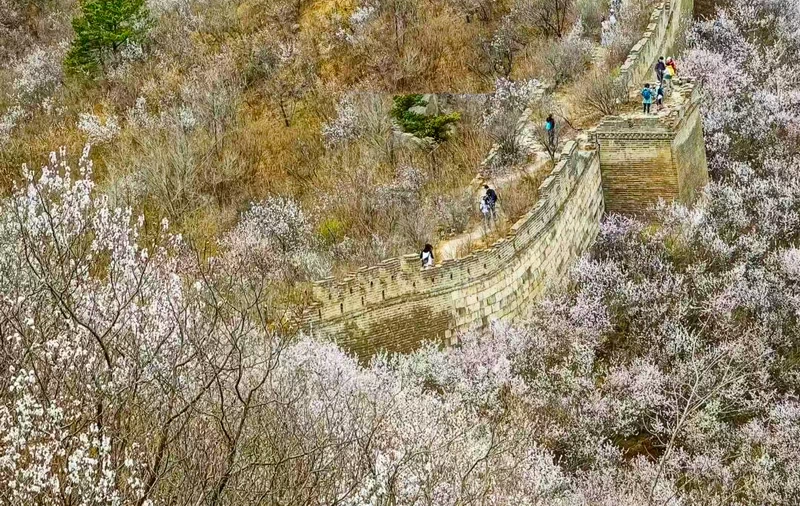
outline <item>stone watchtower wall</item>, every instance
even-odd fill
[[[689,204],[695,200],[697,191],[708,182],[707,165],[700,113],[698,109],[698,91],[690,81],[674,88],[672,100],[683,101],[682,107],[674,108],[667,117],[631,117],[607,116],[600,122],[592,136],[599,146],[603,190],[607,212],[634,214],[642,214],[660,198],[670,201],[676,199]]]
[[[491,246],[459,260],[448,260],[432,268],[422,270],[418,254],[385,260],[378,265],[361,269],[346,278],[321,280],[313,285],[313,303],[305,312],[301,326],[309,333],[328,336],[363,359],[378,351],[407,352],[430,340],[453,345],[459,332],[488,324],[492,320],[515,317],[523,313],[529,301],[541,295],[550,284],[562,280],[576,258],[585,252],[596,239],[603,212],[643,213],[659,197],[690,202],[707,179],[701,120],[697,109],[698,95],[690,81],[675,89],[675,105],[670,115],[658,117],[607,117],[587,135],[566,144],[555,168],[539,188],[539,199],[533,209],[515,223],[508,235]],[[647,76],[658,56],[672,49],[677,35],[691,17],[693,0],[673,0],[668,4],[661,4],[653,13],[645,35],[634,47],[620,73],[621,81],[633,91]]]

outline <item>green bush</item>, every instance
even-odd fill
[[[80,5],[81,14],[72,21],[75,37],[65,59],[65,68],[72,73],[95,74],[99,70],[104,70],[106,65],[115,58],[126,43],[137,42],[142,39],[147,30],[149,13],[145,5],[145,0],[83,0]]]
[[[420,106],[425,107],[427,103],[422,94],[411,94],[409,95],[401,95],[394,97],[394,103],[390,114],[404,132],[412,134],[420,138],[430,138],[439,144],[447,139],[449,134],[450,126],[462,118],[458,112],[442,115],[429,116],[410,111],[412,107]]]
[[[331,217],[326,219],[318,225],[317,234],[322,243],[329,246],[341,241],[344,237],[346,229],[346,224],[334,217]]]

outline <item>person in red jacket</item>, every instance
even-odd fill
[[[670,58],[667,58],[666,65],[667,67],[671,67],[672,73],[671,71],[673,79],[677,75],[678,71],[676,62],[675,61],[672,57],[668,57]]]

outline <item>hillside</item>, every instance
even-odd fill
[[[511,143],[496,168],[499,175],[525,160],[527,153],[508,139],[537,79],[562,89],[583,78],[589,63],[588,49],[600,40],[600,20],[609,6],[593,1],[548,4],[530,0],[395,0],[388,2],[281,0],[234,2],[228,0],[123,2],[139,9],[136,22],[142,26],[104,49],[86,49],[91,65],[75,63],[75,20],[84,19],[80,4],[72,0],[43,0],[4,8],[0,86],[1,188],[8,191],[21,166],[38,167],[50,151],[63,145],[73,158],[91,142],[95,179],[117,204],[143,211],[150,223],[164,218],[200,247],[215,251],[217,238],[232,230],[251,203],[289,198],[301,209],[319,260],[305,277],[319,277],[329,270],[340,272],[413,250],[446,234],[463,231],[476,213],[469,186],[495,142]],[[448,94],[443,115],[457,115],[446,140],[399,136],[391,115],[394,95],[411,92]],[[649,3],[626,8],[612,47],[609,69],[619,64],[646,22]],[[512,193],[520,196],[512,214],[530,206],[536,187],[529,184]],[[498,87],[511,94],[507,100],[489,102],[487,96]],[[577,85],[587,87],[590,76]],[[508,77],[519,84],[508,87]]]
[[[474,176],[514,180],[534,155],[518,143],[524,113],[538,126],[544,114],[556,110],[562,135],[588,145],[586,127],[602,116],[640,108],[617,94],[595,106],[598,92],[612,91],[618,67],[645,27],[654,4],[621,2],[615,33],[599,33],[609,4],[555,0],[226,1],[222,0],[0,0],[0,426],[0,504],[73,506],[239,505],[492,505],[629,506],[794,505],[800,503],[800,318],[800,77],[794,69],[800,49],[798,2],[730,0],[715,18],[688,26],[678,62],[681,75],[693,75],[711,179],[693,206],[664,201],[643,216],[603,215],[595,244],[565,274],[564,284],[519,308],[522,317],[453,336],[453,347],[430,342],[416,350],[359,361],[336,343],[299,332],[292,324],[309,304],[306,281],[419,249],[420,244],[474,227]],[[520,210],[535,204],[539,185],[520,176],[518,188]],[[430,322],[426,315],[408,314],[402,324],[421,334]],[[614,120],[648,128],[660,119],[635,120]],[[551,189],[569,178],[543,182]]]

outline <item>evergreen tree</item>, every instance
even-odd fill
[[[429,116],[415,112],[411,109],[418,106],[426,106],[427,102],[422,94],[398,95],[393,100],[393,107],[390,114],[404,132],[412,134],[420,138],[429,138],[438,143],[444,142],[448,138],[451,125],[459,121],[461,117],[459,113],[441,114]]]
[[[68,71],[89,74],[94,74],[99,70],[104,70],[106,65],[114,59],[126,43],[141,40],[147,29],[148,13],[144,0],[81,0],[81,15],[75,18],[72,23],[76,36],[66,57],[65,66]]]

